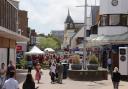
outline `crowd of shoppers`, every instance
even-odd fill
[[[6,69],[5,63],[1,63],[0,74],[0,89],[19,89],[18,82],[16,79],[16,75],[15,77],[16,72],[16,68],[13,64],[13,61],[10,61],[8,66],[7,67]]]
[[[51,84],[53,84],[57,83],[62,84],[63,82],[62,83],[64,71],[64,67],[63,63],[68,63],[68,61],[63,59],[65,58],[63,57],[62,57],[55,55],[51,54],[53,55],[50,55],[48,54],[43,57],[46,59],[47,59],[50,70],[49,73],[51,80]],[[18,82],[16,79],[16,68],[13,64],[13,61],[10,61],[8,66],[6,67],[5,63],[1,63],[0,74],[0,89],[19,89]],[[35,87],[35,82],[36,80],[38,84],[39,82],[40,84],[41,77],[43,73],[41,66],[40,61],[37,60],[33,65],[33,60],[29,60],[27,66],[28,64],[28,72],[26,76],[26,78],[23,84],[22,89],[36,89],[39,87]],[[119,84],[120,80],[120,76],[121,76],[119,72],[117,67],[115,67],[113,72],[111,73],[112,79],[112,81],[114,89],[118,89]],[[110,57],[108,60],[108,68],[110,72],[112,69],[111,62],[112,64]],[[32,76],[31,72],[32,68],[34,68],[36,73],[35,74],[35,80],[34,82],[34,78]]]

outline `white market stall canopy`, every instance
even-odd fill
[[[39,47],[34,46],[29,52],[25,52],[26,55],[34,55],[35,53],[35,55],[39,54],[43,54],[45,53],[38,48]]]
[[[56,51],[51,48],[47,48],[43,51],[54,52]]]

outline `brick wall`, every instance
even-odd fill
[[[19,29],[21,29],[21,35],[28,37],[28,30],[27,32],[28,28],[28,22],[27,11],[25,11],[19,10],[18,13],[18,17]]]

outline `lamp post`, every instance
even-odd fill
[[[84,35],[83,48],[83,69],[87,69],[87,62],[86,58],[87,54],[86,49],[86,43],[87,41],[86,36],[87,22],[87,7],[92,7],[87,5],[87,0],[85,0],[85,5],[83,6],[76,6],[79,7],[84,7]],[[95,0],[95,7],[96,5],[97,0]]]
[[[87,0],[85,0],[84,14],[84,35],[83,48],[83,69],[87,69],[87,65],[86,54],[86,36],[87,22]]]
[[[87,21],[87,0],[85,0],[85,5],[81,6],[75,6],[78,7],[84,7],[84,35],[83,48],[83,69],[87,69],[87,65],[86,56],[86,35]]]

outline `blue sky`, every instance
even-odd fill
[[[80,7],[79,8],[75,6],[84,5],[84,0],[20,0],[20,8],[21,10],[25,10],[29,12],[28,13],[29,23],[28,23],[31,28],[36,30],[37,33],[43,33],[47,34],[51,32],[51,30],[64,30],[64,22],[67,16],[68,10],[69,7],[70,13],[72,17],[75,22],[83,22],[84,15],[83,11],[84,13],[84,8]],[[88,0],[88,4],[93,5],[95,4],[95,0]],[[98,2],[96,3],[99,3],[99,0],[97,0]]]

